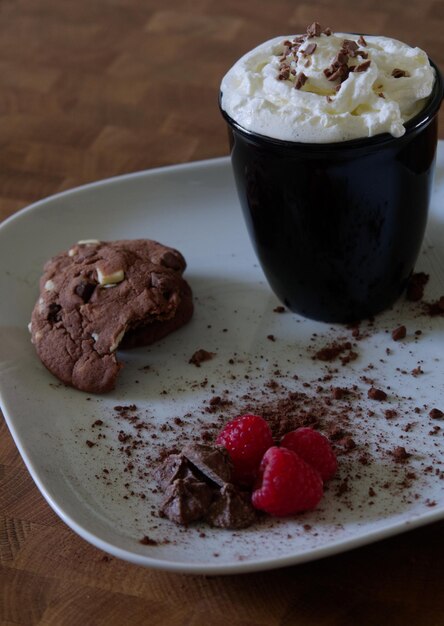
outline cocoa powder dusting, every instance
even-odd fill
[[[416,316],[405,320],[409,325],[409,341],[399,341],[407,336],[407,328],[398,315],[387,328],[377,318],[339,328],[328,328],[313,335],[305,345],[295,346],[293,355],[282,359],[272,357],[288,341],[279,329],[288,322],[291,314],[281,317],[272,315],[272,327],[260,336],[261,347],[257,354],[236,352],[236,346],[226,355],[220,345],[221,358],[216,361],[217,375],[204,377],[193,367],[177,384],[177,388],[166,385],[161,393],[169,394],[172,414],[163,421],[151,413],[149,403],[140,409],[136,404],[116,405],[107,419],[90,418],[91,438],[81,440],[86,454],[93,455],[105,449],[108,455],[94,478],[102,485],[122,489],[120,496],[129,503],[132,499],[145,500],[148,506],[147,522],[136,539],[143,545],[153,547],[170,541],[162,532],[162,521],[152,503],[166,497],[165,512],[179,519],[188,496],[201,497],[214,505],[207,519],[214,525],[229,527],[231,511],[241,510],[245,525],[253,522],[259,529],[264,520],[250,518],[251,510],[244,507],[243,496],[227,487],[226,478],[220,486],[214,477],[202,480],[202,467],[196,459],[190,461],[194,474],[192,485],[177,482],[167,494],[152,482],[155,470],[171,456],[178,455],[190,444],[206,444],[213,446],[219,432],[228,421],[241,414],[254,413],[268,420],[276,445],[285,434],[302,426],[309,426],[323,433],[330,439],[339,461],[339,474],[331,483],[323,509],[310,517],[310,532],[317,532],[317,520],[335,519],[340,526],[342,512],[346,511],[364,520],[367,506],[386,500],[387,511],[396,503],[405,507],[421,490],[423,476],[436,476],[436,480],[444,480],[444,473],[437,455],[418,465],[420,457],[415,446],[418,430],[426,423],[426,433],[437,450],[443,434],[442,426],[429,420],[443,420],[444,412],[436,406],[423,404],[415,394],[433,367],[412,351],[416,345],[428,338],[427,329],[414,331],[413,319],[444,316],[444,296],[428,302],[423,301],[428,275],[420,272],[412,275],[406,290],[406,297]],[[199,348],[187,362],[198,368],[217,354]],[[398,354],[410,356],[410,348],[414,357],[402,367],[390,369],[390,362]],[[408,383],[396,388],[382,375],[382,371],[390,371]],[[377,336],[379,353],[370,360],[365,350]],[[196,393],[194,406],[181,411],[181,399],[188,397]],[[287,310],[278,305],[272,312],[283,313]],[[214,491],[221,491],[215,501]],[[182,473],[176,480],[185,481]],[[206,515],[202,506],[199,515]],[[208,495],[208,483],[213,495]],[[391,341],[401,342],[395,347]]]

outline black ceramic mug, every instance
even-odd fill
[[[239,198],[252,242],[270,286],[281,301],[291,310],[307,317],[327,322],[351,322],[372,316],[391,306],[404,290],[414,267],[424,236],[432,185],[437,145],[437,116],[443,96],[443,79],[437,67],[432,63],[437,73],[433,91],[424,109],[405,124],[406,133],[398,139],[387,133],[367,138],[327,144],[297,143],[270,138],[244,129],[220,108],[229,128],[231,157]]]

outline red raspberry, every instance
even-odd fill
[[[286,448],[278,447],[271,447],[265,454],[260,466],[260,472],[256,487],[252,494],[252,503],[254,507],[275,516],[281,516],[290,515],[315,508],[323,496],[323,482],[319,473],[294,452]]]
[[[267,449],[274,445],[271,430],[267,422],[261,417],[254,415],[247,414],[238,417],[226,424],[224,428],[217,438],[215,443],[225,447],[234,465],[233,482],[248,485],[252,485],[257,477],[259,466],[263,456]]]
[[[329,441],[325,436],[309,427],[302,427],[294,431],[287,433],[283,438],[280,445],[293,451],[318,471],[324,481],[330,480],[337,470],[337,459]]]

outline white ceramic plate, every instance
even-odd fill
[[[430,408],[444,408],[441,385],[444,378],[444,318],[423,316],[420,306],[403,301],[371,325],[361,325],[361,339],[353,338],[350,329],[311,322],[289,313],[273,312],[278,303],[267,286],[253,254],[239,208],[228,159],[224,158],[119,177],[56,195],[18,213],[0,226],[0,388],[2,409],[17,446],[37,486],[56,513],[80,536],[114,556],[145,566],[194,573],[215,574],[253,571],[298,563],[343,551],[444,517],[443,438],[442,422],[429,418]],[[37,284],[44,260],[83,238],[107,239],[148,237],[179,248],[188,260],[187,277],[195,293],[196,311],[192,323],[153,347],[119,354],[125,365],[115,392],[106,396],[90,396],[59,384],[38,361],[26,328],[38,293]],[[316,414],[325,430],[340,423],[357,447],[340,454],[340,473],[330,484],[319,510],[289,519],[266,519],[249,529],[236,532],[208,528],[204,524],[181,528],[156,515],[161,497],[150,478],[155,459],[167,446],[174,446],[192,436],[217,432],[218,425],[244,410],[288,409]],[[428,233],[417,269],[431,274],[425,297],[432,301],[444,292],[444,146],[441,141]],[[327,363],[312,358],[317,350],[333,341],[352,340],[358,358],[344,366],[338,361]],[[187,362],[198,347],[215,353],[215,357],[198,368]],[[371,379],[390,394],[384,403],[366,398]],[[406,339],[394,343],[389,332],[403,322],[408,330]],[[331,386],[347,387],[353,392],[342,400],[331,400]],[[396,463],[392,451],[402,445],[411,455],[405,463]],[[231,401],[221,407],[209,402],[218,396]],[[419,365],[424,373],[415,376],[410,373]],[[123,413],[115,406],[137,406]],[[395,416],[387,419],[386,409],[397,411]],[[151,545],[139,543],[147,535]]]

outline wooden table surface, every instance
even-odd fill
[[[0,219],[49,194],[109,176],[170,164],[227,155],[226,131],[217,108],[218,82],[238,55],[270,36],[300,32],[314,19],[337,30],[384,34],[421,46],[444,70],[444,0],[387,0],[383,3],[316,0],[309,2],[250,0],[247,4],[232,0],[170,0],[167,4],[147,0],[0,0]],[[0,423],[0,626],[55,626],[147,624],[237,626],[300,624],[304,626],[406,624],[430,626],[444,624],[444,523],[439,523],[341,555],[303,565],[270,572],[223,577],[187,576],[148,570],[109,557],[74,534],[51,510],[29,477],[3,419]],[[444,119],[442,110],[440,136],[444,138]]]

